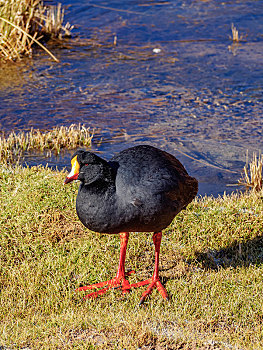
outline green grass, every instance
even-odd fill
[[[75,201],[78,184],[62,186],[66,174],[41,167],[26,168],[2,166],[0,173],[1,216],[0,221],[0,347],[15,349],[26,347],[30,349],[213,349],[261,349],[263,341],[263,309],[262,305],[263,285],[263,240],[262,236],[263,210],[263,192],[226,196],[216,199],[210,197],[197,199],[183,212],[178,215],[164,234],[161,249],[161,261],[160,276],[170,296],[170,302],[164,302],[156,289],[141,308],[138,303],[144,287],[135,290],[124,296],[117,290],[112,290],[99,299],[82,301],[83,293],[75,293],[74,289],[82,284],[109,279],[115,275],[119,256],[119,235],[97,235],[84,228],[80,223],[75,212]],[[126,265],[127,269],[135,269],[137,274],[130,279],[136,281],[149,277],[152,273],[154,249],[150,234],[135,233],[130,235]]]

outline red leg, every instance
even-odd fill
[[[125,277],[131,275],[135,271],[131,271],[125,274],[125,262],[127,245],[129,237],[129,233],[120,233],[121,246],[120,253],[120,257],[119,264],[116,277],[110,280],[82,287],[76,289],[76,291],[82,291],[99,288],[103,288],[98,291],[89,294],[84,298],[95,298],[105,293],[111,288],[121,288],[123,293],[129,292],[131,288],[135,288],[149,284],[148,288],[146,290],[142,295],[140,301],[140,305],[144,302],[147,297],[152,291],[155,286],[164,299],[168,300],[168,295],[166,290],[161,283],[159,279],[159,257],[161,241],[162,236],[162,232],[158,232],[153,234],[153,240],[155,247],[155,265],[154,272],[152,278],[137,283],[131,284],[128,281]]]
[[[164,299],[168,300],[168,295],[166,290],[161,283],[159,279],[159,260],[160,248],[162,236],[162,232],[157,232],[153,234],[153,240],[155,247],[155,265],[154,272],[152,278],[149,279],[145,281],[139,282],[135,284],[132,284],[131,287],[138,287],[146,284],[150,284],[149,285],[145,292],[143,293],[139,304],[141,305],[152,291],[155,286]]]
[[[110,280],[81,287],[77,288],[76,291],[82,291],[99,288],[106,287],[98,291],[89,294],[84,298],[95,298],[99,295],[103,294],[108,290],[111,288],[120,288],[121,286],[123,293],[129,292],[130,286],[128,280],[124,277],[131,274],[135,271],[131,271],[126,274],[125,273],[125,263],[127,246],[129,237],[129,233],[125,232],[126,233],[120,233],[121,248],[120,249],[120,257],[119,264],[116,277]]]

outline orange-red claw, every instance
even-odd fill
[[[166,290],[159,280],[156,283],[156,285],[157,289],[164,299],[167,300],[169,299],[168,294]]]
[[[166,290],[159,280],[154,280],[156,281],[152,281],[144,293],[143,293],[139,303],[139,306],[141,306],[149,295],[152,293],[154,287],[156,287],[159,292],[164,299],[167,300],[169,299],[168,295]]]
[[[101,289],[98,291],[93,292],[85,296],[84,299],[91,298],[96,298],[100,295],[104,294],[105,293],[110,289],[117,289],[122,288],[123,293],[129,292],[130,286],[129,281],[124,278],[115,278],[110,280],[93,284],[77,288],[75,291],[83,291],[95,289],[104,287],[106,288]]]
[[[142,296],[139,303],[139,306],[141,306],[144,302],[146,298],[146,296]]]
[[[85,300],[86,299],[92,299],[90,298],[94,299],[98,297],[100,295],[102,295],[107,292],[110,288],[111,287],[107,287],[98,291],[93,292],[89,294],[82,298]]]
[[[101,282],[90,285],[85,286],[77,288],[75,291],[77,292],[78,291],[84,291],[92,289],[100,288],[105,286],[109,284],[110,281],[104,281],[106,282]]]

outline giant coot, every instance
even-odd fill
[[[139,145],[125,150],[116,155],[109,162],[90,152],[79,150],[74,154],[71,160],[72,168],[64,183],[68,183],[74,180],[81,180],[76,202],[76,208],[79,219],[89,229],[100,233],[115,234],[120,233],[121,244],[119,265],[116,277],[110,280],[78,288],[77,290],[101,289],[87,295],[86,298],[95,298],[99,295],[103,294],[109,289],[115,287],[121,288],[123,293],[128,292],[131,288],[149,284],[140,301],[140,305],[152,291],[155,286],[164,298],[168,299],[167,293],[159,279],[159,256],[162,234],[162,230],[168,226],[176,215],[190,203],[196,195],[198,190],[198,183],[196,179],[189,176],[182,164],[173,155],[149,145]],[[155,266],[153,276],[146,281],[130,284],[126,277],[131,273],[125,273],[125,261],[129,232],[153,232],[153,240],[155,247]]]

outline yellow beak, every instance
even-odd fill
[[[79,173],[80,166],[77,160],[77,154],[71,161],[71,167],[72,167],[70,172],[66,178],[64,182],[64,184],[66,184],[74,180],[77,180]]]

